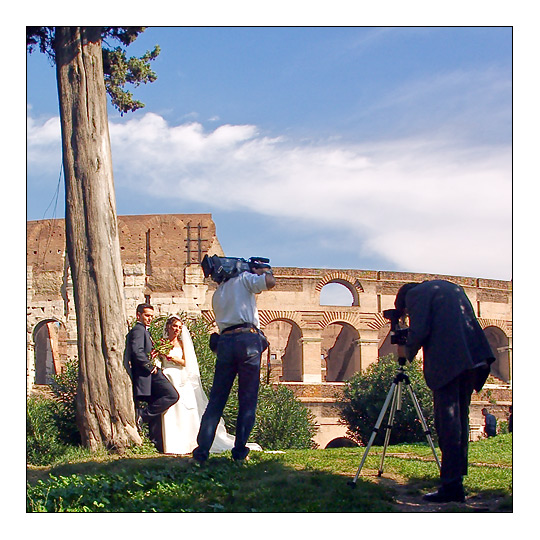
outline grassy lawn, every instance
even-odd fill
[[[189,464],[187,457],[161,456],[150,451],[134,453],[121,457],[104,454],[96,456],[81,455],[75,460],[50,467],[28,467],[27,511],[32,512],[394,512],[395,490],[378,480],[376,472],[379,467],[381,448],[373,446],[354,490],[346,484],[354,477],[364,452],[364,448],[351,448],[320,450],[289,450],[283,453],[251,452],[249,462],[240,467],[230,459],[230,453],[212,456],[205,466],[198,468]],[[464,484],[470,496],[503,497],[503,506],[500,510],[511,511],[512,477],[512,435],[502,435],[495,438],[470,444],[469,472]],[[437,486],[438,471],[429,447],[423,444],[389,446],[384,465],[384,475],[399,476],[410,494],[418,497]]]

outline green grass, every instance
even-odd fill
[[[32,512],[390,512],[396,510],[392,504],[394,489],[377,482],[376,471],[379,467],[381,447],[372,447],[354,490],[346,484],[354,477],[364,452],[364,448],[351,448],[320,450],[289,450],[284,453],[250,453],[250,461],[243,466],[233,464],[229,453],[211,457],[205,466],[198,468],[189,464],[186,457],[160,456],[148,450],[135,452],[123,457],[101,454],[97,456],[82,452],[76,461],[48,467],[29,467],[27,494],[27,511]],[[491,439],[470,444],[469,474],[464,481],[470,496],[503,497],[506,505],[511,509],[512,457],[512,435],[504,435]],[[384,464],[384,473],[405,478],[407,491],[418,496],[437,485],[438,471],[429,447],[423,444],[390,446]]]

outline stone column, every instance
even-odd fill
[[[360,348],[360,370],[363,371],[371,364],[377,361],[378,357],[378,348],[379,340],[377,331],[369,330],[360,330],[360,338],[355,342]]]
[[[321,348],[322,338],[320,330],[307,330],[303,329],[303,337],[299,340],[302,346],[303,360],[302,381],[305,383],[322,383],[321,356]]]

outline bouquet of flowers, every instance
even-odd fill
[[[150,359],[154,366],[155,364],[155,360],[161,356],[166,357],[168,356],[173,347],[172,342],[166,338],[160,338],[154,345],[154,347],[150,354]]]

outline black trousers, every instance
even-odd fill
[[[443,485],[462,481],[462,476],[467,474],[468,464],[469,416],[469,407],[474,386],[475,372],[471,370],[464,372],[440,389],[433,391],[435,424],[442,456],[441,465],[441,481]]]
[[[147,402],[147,407],[143,409],[141,414],[143,421],[148,423],[149,431],[149,437],[156,447],[159,452],[163,452],[162,419],[162,414],[169,408],[177,402],[179,398],[179,394],[171,383],[159,369],[156,373],[151,376],[151,395],[138,398]]]
[[[216,364],[214,378],[208,404],[202,418],[197,440],[198,445],[193,452],[194,458],[203,461],[208,459],[218,423],[221,417],[235,379],[238,375],[238,395],[239,407],[236,428],[235,443],[231,452],[233,459],[238,460],[244,459],[249,454],[249,449],[246,444],[256,419],[256,411],[260,378],[260,369],[261,355],[263,347],[260,336],[256,333],[247,332],[245,333],[226,333],[221,335],[218,343]]]

